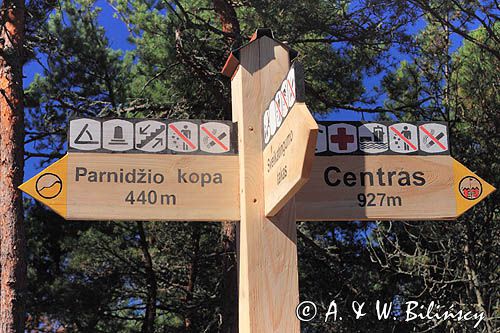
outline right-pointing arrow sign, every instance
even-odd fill
[[[418,220],[455,219],[495,190],[496,189],[450,156],[423,156],[380,155],[376,156],[316,156],[313,163],[310,179],[296,195],[297,219],[305,221],[348,220]]]
[[[496,190],[494,187],[479,177],[455,159],[453,159],[453,171],[454,179],[453,188],[455,193],[456,205],[456,217],[461,215],[488,196],[490,194]]]

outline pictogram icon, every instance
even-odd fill
[[[198,130],[198,125],[194,123],[186,121],[181,121],[177,122],[171,123],[168,126],[168,148],[173,151],[180,152],[192,152],[198,150],[198,139],[199,135]]]
[[[398,153],[410,153],[418,151],[418,131],[416,126],[412,124],[404,123],[397,123],[389,126],[389,145],[391,150]]]
[[[104,121],[102,127],[103,125],[103,148],[112,151],[125,151],[133,149],[134,137],[134,125],[130,122],[125,120],[117,119],[111,119],[113,120]]]
[[[269,142],[272,135],[271,130],[271,128],[270,113],[268,108],[264,113],[263,116],[263,129],[264,143],[266,144]],[[274,128],[274,131],[276,131],[276,128]]]
[[[70,121],[69,144],[70,148],[87,151],[90,150],[95,150],[101,148],[101,123],[96,120],[83,118],[81,119],[75,119]]]
[[[208,122],[200,125],[200,146],[201,150],[206,152],[213,153],[222,153],[230,151],[230,126],[222,123],[214,122]]]
[[[37,193],[41,197],[45,199],[52,199],[56,197],[61,193],[62,189],[62,182],[61,178],[57,175],[53,173],[44,173],[37,179],[35,188]]]
[[[465,199],[470,200],[475,200],[477,199],[481,196],[482,192],[482,185],[480,181],[476,178],[472,176],[466,176],[460,181],[459,185],[459,189],[461,194]]]
[[[447,129],[446,125],[437,123],[427,123],[419,126],[419,137],[420,149],[428,153],[440,153],[448,151],[448,142]]]
[[[329,138],[328,142],[329,146],[329,150],[336,153],[350,153],[356,151],[358,148],[356,134],[356,127],[352,125],[344,123],[336,123],[328,127],[328,134]]]
[[[275,134],[280,125],[277,124],[281,124],[281,120],[282,116],[277,108],[274,99],[270,104],[266,114],[264,114],[264,120],[266,118],[265,117],[269,117],[268,123],[267,125],[269,128],[271,137]],[[266,125],[263,126],[266,127]]]
[[[318,124],[318,128],[317,142],[316,146],[315,153],[320,153],[324,152],[328,150],[327,133],[327,127],[324,125]]]
[[[361,151],[368,153],[380,153],[388,150],[388,135],[386,126],[378,123],[367,123],[362,125],[358,129],[359,143],[359,147]]]
[[[136,149],[141,150],[147,152],[158,152],[162,151],[166,149],[166,124],[159,121],[153,121],[148,120],[146,121],[142,121],[135,124],[135,139]]]

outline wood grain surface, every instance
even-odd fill
[[[304,103],[297,103],[293,107],[281,126],[268,144],[264,149],[263,155],[265,205],[265,212],[266,216],[273,216],[277,214],[284,205],[290,201],[293,197],[307,181],[309,178],[317,139],[318,127],[313,117]]]
[[[416,156],[380,155],[378,156],[334,156],[326,157],[316,156],[314,161],[310,179],[296,196],[297,208],[297,219],[309,221],[338,220],[406,220],[451,219],[456,216],[456,206],[454,188],[453,159],[449,156]],[[329,178],[330,185],[326,182],[325,177]],[[335,186],[331,185],[340,182]]]
[[[238,251],[239,273],[239,333],[252,333],[273,332],[294,333],[300,331],[300,324],[295,316],[295,308],[299,301],[296,237],[295,208],[293,200],[285,206],[277,216],[271,220],[265,217],[264,210],[262,114],[289,69],[289,56],[287,51],[275,41],[267,37],[261,37],[240,50],[240,66],[232,80],[233,120],[238,120],[240,175],[240,195],[241,221],[239,227],[239,247]]]

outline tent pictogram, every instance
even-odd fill
[[[70,121],[69,142],[70,148],[81,150],[95,150],[101,148],[101,124],[99,121],[91,119],[75,119]]]

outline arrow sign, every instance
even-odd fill
[[[276,133],[265,147],[263,152],[264,176],[265,212],[266,216],[273,216],[278,213],[283,206],[292,198],[309,179],[317,138],[318,126],[305,104],[301,103],[296,103],[292,108]]]
[[[72,153],[65,156],[20,186],[21,190],[49,207],[64,218],[74,220],[184,220],[201,221],[239,220],[239,194],[238,155],[181,155]]]
[[[434,156],[376,155],[378,156],[316,156],[313,164],[310,181],[296,194],[297,220],[306,220],[415,220],[455,219],[493,192],[495,188],[479,177],[460,163],[449,156],[442,155]]]

